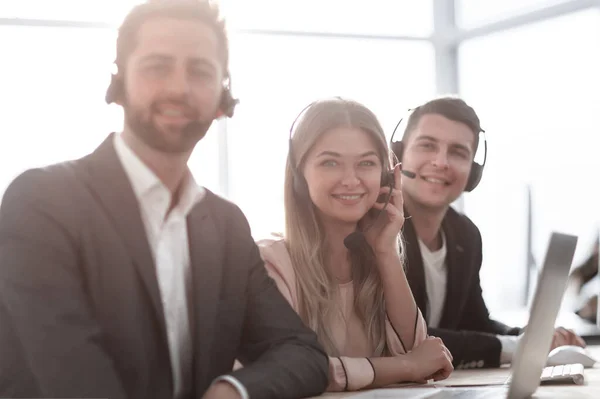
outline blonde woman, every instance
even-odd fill
[[[292,127],[285,179],[285,200],[286,226],[284,239],[259,241],[259,246],[268,271],[280,290],[306,324],[314,330],[330,356],[329,391],[357,390],[382,386],[405,381],[422,381],[446,379],[452,370],[452,356],[439,338],[428,337],[426,324],[416,305],[404,272],[401,232],[404,221],[401,190],[391,187],[400,187],[401,172],[398,164],[391,169],[388,146],[380,124],[372,112],[358,102],[336,98],[317,101],[306,108]]]

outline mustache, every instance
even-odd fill
[[[179,108],[183,110],[183,115],[187,118],[195,121],[199,119],[199,114],[196,110],[194,106],[189,101],[183,100],[163,100],[159,101],[156,101],[151,104],[150,108],[153,113],[158,113],[162,107],[167,106],[171,106]]]

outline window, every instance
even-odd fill
[[[121,22],[127,12],[136,4],[143,2],[143,0],[34,0],[3,0],[0,5],[0,18],[13,18],[36,19],[64,21],[77,21],[96,22],[117,24]]]
[[[482,270],[482,280],[489,305],[522,306],[526,287],[515,284],[503,286],[496,284],[510,275],[524,282],[526,274],[526,210],[527,188],[531,188],[533,200],[533,253],[538,267],[542,262],[550,232],[554,230],[578,234],[580,239],[574,265],[582,260],[595,237],[595,228],[600,216],[600,203],[595,186],[600,168],[599,146],[600,108],[600,52],[600,14],[595,8],[470,41],[461,46],[459,55],[461,92],[475,107],[487,132],[489,155],[481,185],[465,198],[465,209],[481,230],[484,241],[484,266]]]
[[[358,1],[336,0],[226,0],[221,3],[228,19],[228,24],[234,29],[249,29],[299,31],[349,33],[354,34],[428,36],[432,30],[433,21],[432,0],[380,0]]]
[[[554,5],[567,2],[567,0],[505,0],[501,1],[463,0],[456,0],[456,11],[458,25],[464,28],[470,28],[516,15]]]
[[[0,78],[0,107],[3,111],[0,120],[0,132],[2,139],[0,150],[0,197],[12,179],[26,169],[81,157],[94,150],[110,132],[122,130],[123,117],[120,107],[115,105],[107,106],[104,100],[115,55],[116,34],[114,30],[85,28],[62,28],[19,26],[13,27],[1,26],[0,37],[11,39],[0,41],[0,52],[3,56]],[[215,124],[212,130],[198,146],[190,161],[190,168],[200,183],[221,194],[217,145],[219,125]]]
[[[337,95],[352,98],[363,103],[374,111],[389,135],[400,116],[416,102],[435,93],[432,48],[428,43],[405,41],[367,40],[270,36],[266,35],[236,35],[232,41],[232,73],[234,93],[241,101],[232,120],[228,121],[230,198],[239,205],[248,217],[256,237],[275,231],[281,232],[284,226],[283,199],[283,181],[290,125],[302,108],[317,98]]]

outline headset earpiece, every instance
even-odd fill
[[[390,171],[386,171],[382,174],[380,186],[383,187],[388,187],[391,189],[390,190],[394,189],[395,185],[395,178],[394,171],[392,170]],[[391,195],[390,191],[390,194],[382,194],[378,196],[377,202],[382,203],[384,203],[388,201]]]
[[[395,186],[395,177],[394,172],[392,169],[391,171],[387,171],[382,174],[381,183],[381,187],[389,187],[394,188]]]
[[[398,163],[402,162],[403,150],[403,143],[402,141],[399,141],[395,142],[391,142],[390,145],[391,150],[394,156]]]
[[[293,151],[292,137],[294,132],[296,123],[301,117],[315,102],[315,100],[302,109],[290,126],[288,148],[288,157],[289,167],[291,168],[293,181],[293,190],[296,196],[299,201],[310,201],[310,196],[307,182],[304,177],[299,171]]]
[[[107,89],[106,95],[105,96],[105,100],[107,104],[116,103],[122,100],[124,91],[123,82],[121,78],[118,74],[112,74],[110,83]]]
[[[292,167],[293,181],[293,189],[299,201],[310,201],[310,196],[309,192],[308,185],[304,177],[299,173],[295,167]]]
[[[483,166],[475,162],[473,162],[471,166],[471,170],[467,182],[467,184],[464,191],[469,192],[476,188],[481,180],[483,171]]]
[[[224,115],[231,118],[233,116],[235,107],[239,102],[239,100],[234,98],[231,92],[230,83],[230,79],[228,76],[226,83],[223,88],[220,103],[217,114],[217,118]],[[116,103],[123,99],[124,91],[124,86],[123,81],[119,74],[112,74],[110,83],[105,96],[105,100],[107,104]]]
[[[238,99],[233,98],[229,85],[228,85],[223,88],[219,108],[217,114],[217,118],[224,115],[230,118],[233,116],[235,108],[239,101]]]
[[[484,158],[482,163],[480,164],[474,161],[472,163],[470,173],[467,182],[467,184],[464,191],[470,192],[476,188],[480,182],[482,178],[483,171],[486,163],[487,157],[487,141],[485,135],[485,130],[481,129],[479,133],[483,136],[484,154]]]

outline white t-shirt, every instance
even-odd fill
[[[431,252],[427,247],[420,239],[418,240],[423,261],[427,296],[427,322],[430,327],[438,327],[441,319],[444,307],[445,301],[447,281],[447,275],[446,258],[447,250],[445,236],[441,231],[442,246],[439,250]]]

